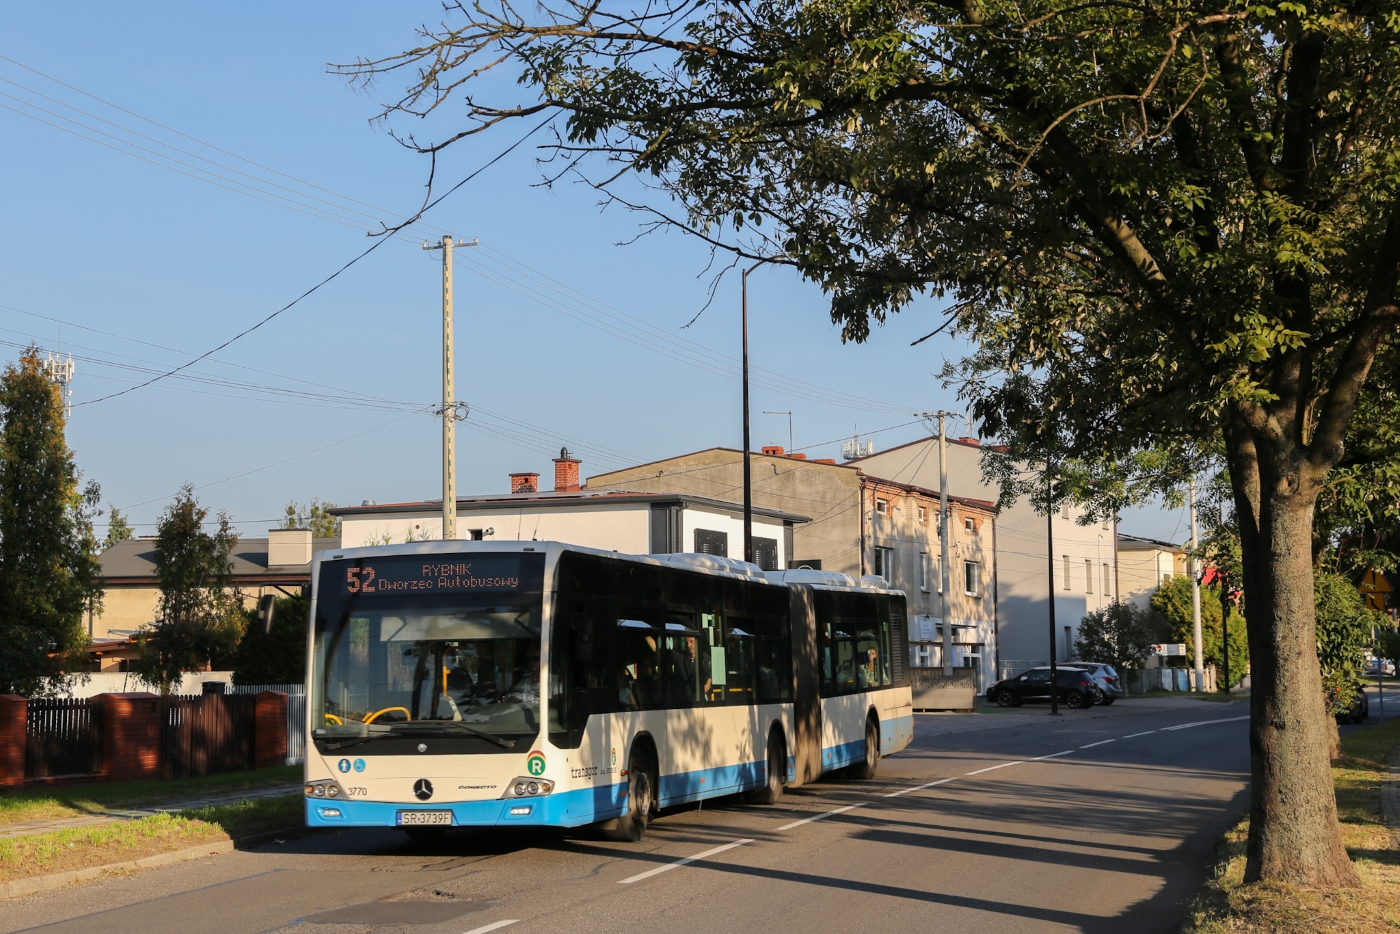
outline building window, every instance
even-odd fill
[[[715,556],[728,557],[727,532],[700,529],[696,529],[694,533],[695,547],[695,552]]]
[[[889,500],[882,498],[876,498],[875,503],[875,510],[878,515],[889,515]]]
[[[920,554],[919,563],[920,585],[920,590],[924,592],[929,592],[930,566],[929,554],[925,552]]]
[[[1067,555],[1063,555],[1063,589],[1067,591],[1072,589],[1071,574],[1071,558]]]
[[[893,582],[894,559],[894,548],[878,546],[874,548],[874,571],[875,575],[882,577],[888,582]]]
[[[1106,596],[1112,595],[1112,589],[1110,585],[1110,566],[1107,562],[1102,565],[1102,593]]]
[[[1085,594],[1093,594],[1093,585],[1094,575],[1092,566],[1093,562],[1086,558],[1084,562],[1085,568]]]
[[[980,564],[976,562],[964,562],[965,594],[975,596],[980,595]]]
[[[927,523],[927,507],[923,505],[919,505],[917,508],[917,518],[920,523]]]
[[[976,532],[976,520],[972,517],[965,517],[964,522],[964,528],[967,533],[971,534]]]
[[[753,537],[754,563],[765,571],[778,570],[778,546],[777,539],[771,538]]]

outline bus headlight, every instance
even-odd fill
[[[306,783],[304,790],[307,797],[324,798],[341,798],[346,797],[344,790],[335,780],[319,780]]]
[[[554,787],[554,782],[548,780],[531,777],[520,777],[507,784],[505,792],[502,797],[507,798],[536,797],[550,794]]]

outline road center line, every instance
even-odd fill
[[[465,934],[485,934],[508,926],[517,923],[519,919],[512,919],[499,921],[467,931]]]
[[[1026,761],[1039,761],[1069,755],[1077,750],[1067,750],[1052,754],[1036,757]]]
[[[853,810],[866,805],[864,803],[854,804],[855,805],[846,806],[826,812],[807,818],[795,821],[777,828],[778,831],[785,831],[809,823],[822,820],[832,816]]]
[[[970,772],[964,774],[966,776],[972,776],[995,770],[1020,764],[1022,764],[1027,760],[1017,760],[1008,762]]]
[[[1151,734],[1157,732],[1157,730],[1151,730],[1133,734],[1131,734],[1121,738],[1125,739],[1133,738]]]
[[[1087,749],[1106,744],[1111,743],[1116,741],[1116,739],[1108,739],[1106,740],[1100,741],[1079,747],[1079,749]]]
[[[628,884],[643,880],[665,872],[721,853],[753,842],[753,839],[742,839],[728,844],[713,848],[692,856],[686,857],[619,881],[619,884]],[[476,934],[476,932],[468,932],[468,934]]]
[[[903,795],[947,783],[954,780],[959,776],[955,776],[934,781],[883,795],[883,797],[890,798],[898,797]]]

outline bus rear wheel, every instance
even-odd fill
[[[747,792],[745,796],[749,803],[764,805],[774,804],[782,797],[786,770],[786,761],[785,746],[779,734],[775,731],[769,739],[766,757],[766,781],[764,786]]]
[[[625,842],[636,842],[642,840],[654,803],[654,790],[649,761],[641,751],[634,751],[629,759],[628,780],[628,814],[608,823],[603,832],[608,839]]]
[[[864,759],[851,768],[852,775],[856,778],[864,780],[873,779],[876,775],[878,764],[880,743],[878,723],[873,716],[866,723],[866,746]]]

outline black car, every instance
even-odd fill
[[[1345,710],[1337,712],[1335,718],[1340,723],[1349,723],[1358,724],[1369,718],[1369,700],[1365,691],[1365,684],[1358,681],[1356,697],[1351,706]]]
[[[1028,701],[1049,701],[1051,696],[1050,671],[1048,666],[1029,670],[994,684],[987,692],[988,699],[1003,707],[1016,707]],[[1093,706],[1097,691],[1093,678],[1084,670],[1071,667],[1060,667],[1057,671],[1057,693],[1060,701],[1071,708],[1087,709]]]

